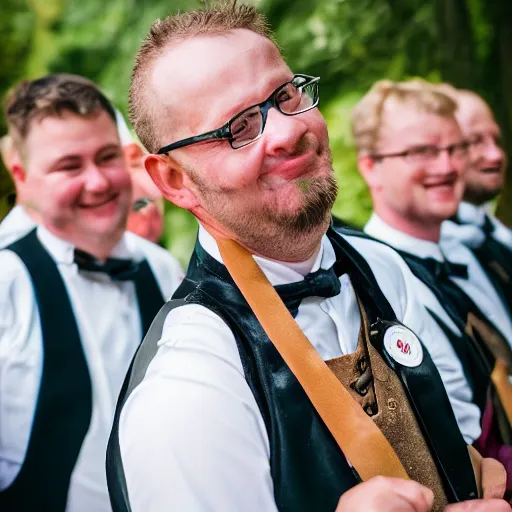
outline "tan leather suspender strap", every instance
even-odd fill
[[[504,410],[508,420],[512,425],[512,386],[509,379],[509,369],[501,359],[497,359],[493,370],[491,374],[491,379],[495,387]]]
[[[364,481],[378,475],[408,478],[407,473],[389,442],[380,430],[350,395],[345,388],[330,370],[306,337],[290,313],[249,252],[233,240],[217,239],[218,246],[223,260],[232,277],[268,336],[303,388],[315,408],[337,442],[344,454]]]

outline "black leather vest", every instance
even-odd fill
[[[280,511],[308,512],[312,510],[330,512],[334,510],[341,494],[358,483],[359,477],[347,463],[342,453],[292,373],[274,347],[233,282],[226,268],[209,255],[197,243],[185,280],[174,296],[159,314],[135,357],[124,384],[117,408],[107,454],[107,475],[112,505],[115,512],[130,511],[130,507],[119,446],[119,417],[126,399],[142,380],[149,363],[154,355],[165,317],[170,309],[188,304],[200,304],[218,314],[230,327],[235,337],[247,382],[255,397],[266,426],[271,448],[270,464],[276,502]],[[406,368],[396,363],[380,345],[376,347],[392,370],[399,375],[438,467],[449,499],[454,501],[476,497],[476,489],[473,474],[466,447],[459,430],[441,379],[426,350],[423,362],[417,368]],[[328,234],[336,253],[338,270],[337,275],[347,272],[371,323],[396,322],[396,317],[364,258],[343,238],[330,229]],[[284,303],[295,314],[299,304]]]

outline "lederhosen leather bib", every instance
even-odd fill
[[[276,350],[233,282],[226,268],[209,255],[197,244],[183,284],[159,314],[133,361],[118,402],[107,454],[107,476],[112,505],[115,512],[131,511],[119,443],[119,420],[124,403],[143,378],[147,368],[156,352],[165,317],[170,309],[188,304],[199,304],[211,310],[225,321],[234,335],[247,382],[256,400],[265,423],[270,444],[270,466],[275,498],[279,511],[333,512],[341,494],[358,483],[359,477],[350,466],[293,374]],[[390,428],[388,434],[398,445],[408,470],[421,461],[406,453],[417,450],[425,454],[425,445],[431,456],[420,462],[428,468],[428,477],[419,466],[411,470],[415,476],[427,479],[437,490],[441,480],[444,493],[450,502],[476,497],[476,486],[467,448],[459,430],[441,379],[426,349],[422,363],[414,369],[401,366],[384,352],[382,339],[383,333],[389,325],[397,323],[393,310],[382,293],[366,261],[342,238],[331,230],[327,233],[337,254],[338,275],[346,271],[363,306],[368,322],[376,332],[368,346],[370,364],[379,382],[374,384],[377,410],[371,409],[377,421],[397,420],[397,429]],[[301,304],[285,299],[281,286],[276,289],[293,315]],[[341,377],[343,381],[351,381],[357,372],[353,369]],[[439,491],[437,504],[445,500]],[[433,460],[433,470],[429,460]]]
[[[89,372],[72,306],[63,280],[55,262],[40,242],[34,230],[7,248],[17,254],[29,272],[38,306],[41,325],[43,349],[43,361],[42,374],[27,451],[21,468],[12,484],[0,493],[0,512],[64,512],[66,505],[71,475],[75,466],[82,444],[88,430],[92,412],[92,392]],[[135,280],[143,333],[147,332],[156,313],[164,302],[160,289],[146,261],[142,263]]]
[[[354,353],[326,361],[330,369],[382,431],[394,449],[407,472],[411,478],[425,485],[434,491],[435,499],[432,512],[441,512],[449,504],[435,463],[399,378],[395,373],[389,371],[389,368],[371,342],[372,333],[368,324],[367,314],[360,303],[361,325],[357,349]],[[379,336],[378,332],[374,329],[373,336]]]

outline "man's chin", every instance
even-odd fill
[[[492,185],[479,183],[477,186],[472,186],[468,185],[465,190],[464,195],[464,200],[470,203],[478,205],[483,204],[496,198],[501,192],[503,187],[503,182]]]

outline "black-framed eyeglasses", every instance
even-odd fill
[[[403,158],[410,163],[428,163],[436,160],[445,150],[452,159],[462,159],[468,156],[469,143],[465,140],[464,140],[457,143],[446,146],[424,145],[411,147],[401,152],[384,154],[372,154],[371,157],[376,160],[382,160],[388,158]]]
[[[289,116],[293,116],[315,108],[319,103],[318,83],[320,78],[296,73],[292,80],[281,85],[264,101],[248,108],[237,114],[224,125],[217,129],[172,143],[159,149],[157,154],[165,154],[173,150],[204,141],[227,139],[233,149],[238,149],[254,142],[262,135],[266,122],[269,109],[273,107],[283,114]]]

